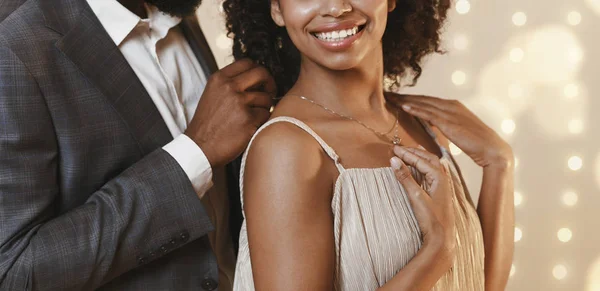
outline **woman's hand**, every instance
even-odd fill
[[[494,131],[486,125],[474,114],[461,103],[455,100],[449,100],[432,97],[406,95],[398,100],[404,111],[429,122],[436,127],[452,142],[457,146],[471,158],[480,166],[485,168],[498,166],[503,168],[514,165],[514,158],[511,147]]]
[[[447,263],[447,269],[452,265],[456,241],[454,212],[452,204],[453,194],[450,182],[445,169],[437,156],[421,149],[395,146],[394,150],[395,156],[390,161],[397,178],[406,190],[414,212],[423,236],[423,250],[430,247],[438,250]],[[430,192],[428,194],[413,178],[407,164],[412,166],[424,175],[426,185],[422,185]]]

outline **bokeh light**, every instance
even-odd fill
[[[505,119],[507,120],[503,120],[501,125],[502,131],[506,134],[511,134],[515,131],[516,127],[516,125],[514,121],[510,119]]]
[[[523,202],[523,197],[521,193],[519,192],[514,192],[514,205],[516,206],[520,206]]]
[[[462,71],[458,70],[452,74],[452,81],[455,85],[460,86],[465,84],[466,82],[466,73]]]
[[[567,17],[567,21],[570,25],[575,26],[580,24],[582,20],[582,17],[580,13],[576,11],[571,11],[568,15]]]
[[[527,17],[525,13],[520,11],[513,14],[512,19],[513,24],[517,26],[521,26],[525,25],[527,21]]]
[[[577,156],[571,156],[568,160],[568,166],[572,171],[576,171],[580,170],[583,166],[583,161],[581,157]]]
[[[450,151],[452,155],[456,156],[461,154],[462,152],[462,150],[453,143],[450,143],[449,146]]]
[[[515,227],[514,234],[514,242],[516,242],[521,241],[523,234],[522,230],[518,227]]]
[[[568,191],[564,192],[561,198],[562,201],[564,205],[571,207],[577,204],[578,198],[578,194],[573,191]]]
[[[570,241],[572,237],[572,231],[568,228],[562,228],[557,232],[557,236],[560,241],[565,243]]]
[[[565,266],[561,264],[557,265],[555,265],[552,271],[553,276],[558,280],[560,280],[564,279],[567,275],[567,270]]]
[[[471,7],[471,5],[469,1],[465,0],[460,0],[456,2],[456,11],[460,14],[466,14],[470,11]]]

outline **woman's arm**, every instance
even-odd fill
[[[423,96],[403,96],[397,101],[406,112],[428,121],[443,133],[440,137],[445,136],[467,154],[477,164],[483,168],[483,181],[478,206],[478,212],[482,228],[485,247],[485,285],[487,291],[504,290],[508,280],[514,247],[514,206],[513,193],[514,159],[512,150],[507,143],[462,104],[455,100],[449,100]]]
[[[331,168],[327,166],[333,163],[313,138],[293,124],[277,123],[263,130],[256,138],[249,151],[245,170],[244,185],[244,203],[253,276],[256,290],[333,290],[333,283],[335,256],[333,220],[331,205],[333,185]]]
[[[514,193],[513,186],[514,180],[513,159],[505,163],[501,163],[497,165],[491,165],[483,169],[483,180],[477,209],[482,226],[485,249],[485,286],[486,290],[505,290],[513,257],[514,245]]]
[[[331,160],[312,137],[293,125],[281,123],[272,125],[261,132],[255,140],[249,152],[245,170],[244,187],[245,211],[253,275],[256,290],[334,290],[335,254],[333,220],[331,205],[333,190],[333,183],[337,170]],[[417,198],[421,202],[413,207],[417,213],[422,213],[420,221],[427,221],[423,229],[438,228],[424,232],[427,239],[415,258],[380,290],[429,290],[452,265],[453,247],[448,245],[435,215],[439,212],[429,209],[434,207],[428,195],[424,194]]]

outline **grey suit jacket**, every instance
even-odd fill
[[[172,157],[160,148],[173,139],[153,102],[118,49],[104,30],[85,0],[1,0],[0,9],[22,5],[10,14],[0,10],[0,17],[8,16],[0,24],[0,290],[216,290],[218,272],[215,257],[205,236],[213,227],[188,178]],[[183,30],[206,72],[216,71],[216,65],[195,18],[191,17],[182,23]],[[235,176],[229,189],[237,190]],[[231,201],[239,203],[239,197],[233,193]]]

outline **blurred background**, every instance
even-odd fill
[[[403,91],[460,100],[497,131],[513,146],[517,159],[515,194],[516,219],[515,238],[515,258],[507,291],[546,290],[569,290],[600,291],[600,113],[600,53],[600,32],[600,0],[507,0],[501,1],[479,0],[456,0],[449,16],[444,37],[446,54],[433,56],[425,63],[424,73],[416,87]],[[230,50],[231,40],[225,35],[219,0],[205,0],[199,12],[201,23],[221,67],[231,62]],[[461,166],[473,199],[477,201],[481,179],[481,170],[456,148],[451,148]]]

